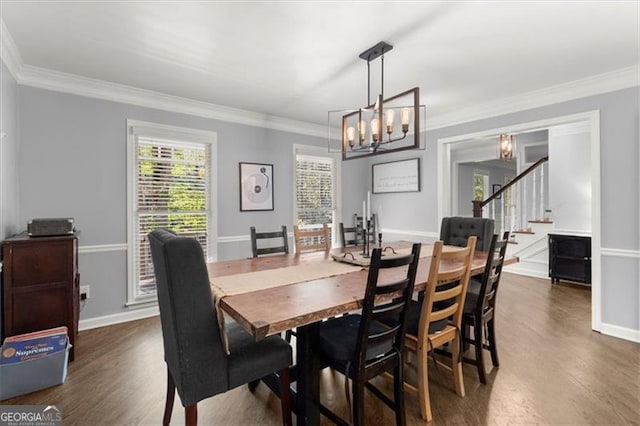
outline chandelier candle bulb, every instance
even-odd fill
[[[375,118],[371,120],[371,124],[372,138],[374,142],[377,142],[379,138],[379,132],[378,134],[379,128],[379,119]]]
[[[355,135],[355,131],[354,127],[348,127],[347,130],[347,139],[350,147],[352,148],[354,145]]]
[[[390,109],[385,113],[386,115],[386,121],[387,133],[390,135],[393,131],[394,117],[395,113],[394,110]]]
[[[358,124],[359,131],[360,135],[360,145],[362,145],[366,138],[366,124],[365,120],[360,120]]]
[[[405,134],[408,130],[410,118],[410,109],[408,108],[403,108],[401,114],[401,119],[402,129]]]

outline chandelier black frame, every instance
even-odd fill
[[[419,88],[416,87],[388,98],[384,99],[384,54],[392,50],[394,46],[382,41],[361,53],[359,57],[367,62],[367,106],[343,115],[342,120],[342,156],[344,160],[410,149],[420,148],[420,117]],[[371,103],[371,92],[370,63],[377,58],[381,58],[381,89],[375,103]],[[371,130],[368,136],[366,116],[371,118],[370,124]],[[396,126],[395,119],[396,114],[400,116],[400,126]],[[406,139],[406,143],[396,143]]]

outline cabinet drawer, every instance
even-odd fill
[[[29,286],[54,282],[69,281],[70,277],[73,277],[73,270],[74,266],[71,260],[72,246],[68,241],[52,241],[38,244],[25,244],[15,245],[11,248],[13,260],[11,267],[11,279],[13,287]]]

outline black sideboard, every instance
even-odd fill
[[[552,283],[559,283],[560,279],[590,284],[591,282],[591,237],[556,234],[548,234],[549,248],[549,275]]]

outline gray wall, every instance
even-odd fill
[[[602,322],[614,327],[620,327],[640,337],[640,260],[638,254],[640,248],[639,217],[640,196],[639,156],[639,134],[638,123],[640,98],[638,87],[612,92],[491,118],[433,130],[426,132],[426,151],[414,153],[390,154],[385,161],[420,155],[422,159],[422,192],[415,194],[392,194],[376,196],[376,203],[381,204],[385,214],[385,227],[437,233],[439,229],[437,201],[437,140],[502,127],[594,110],[600,110],[601,166],[601,229],[603,253],[602,260]]]
[[[458,164],[458,210],[455,215],[473,217],[473,206],[471,201],[474,199],[474,170],[486,171],[489,175],[489,186],[490,196],[494,184],[504,185],[505,176],[516,176],[515,169],[512,171],[508,169],[499,167],[491,167],[487,165],[479,164]]]
[[[292,209],[293,143],[326,147],[326,141],[320,138],[236,124],[22,86],[20,90],[20,126],[22,130],[19,175],[21,196],[19,225],[24,228],[28,220],[35,217],[75,217],[77,229],[81,230],[79,263],[82,285],[91,285],[91,296],[81,314],[81,320],[125,312],[127,252],[122,248],[102,251],[100,245],[122,245],[127,242],[126,122],[127,118],[217,132],[218,150],[218,236],[233,240],[218,245],[218,259],[226,259],[250,256],[248,233],[251,225],[264,229],[275,229],[284,224],[292,230]],[[239,212],[239,179],[238,164],[242,161],[274,164],[274,212]],[[343,165],[345,211],[350,212],[354,207],[350,193],[366,193],[366,163],[351,161]]]
[[[0,132],[5,134],[0,140],[0,240],[17,232],[18,226],[18,219],[19,197],[17,176],[19,131],[18,120],[18,85],[8,70],[4,62],[0,61]],[[0,302],[0,330],[2,330],[3,304]]]
[[[0,132],[5,134],[0,141],[0,240],[17,232],[18,228],[18,211],[19,201],[18,182],[17,177],[19,129],[18,122],[18,85],[4,63],[0,60]]]

